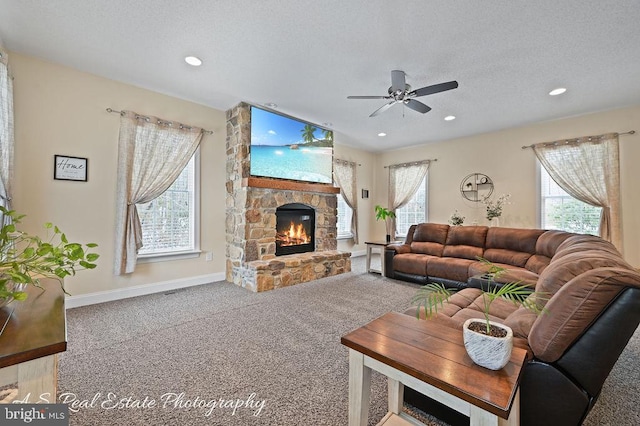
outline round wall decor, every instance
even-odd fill
[[[491,195],[494,189],[494,184],[490,177],[481,173],[472,173],[465,177],[460,184],[460,191],[463,197],[469,201],[478,202],[484,201],[486,199]]]

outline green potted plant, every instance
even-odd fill
[[[482,202],[486,205],[486,216],[487,220],[491,223],[495,218],[495,226],[499,226],[499,219],[501,216],[503,211],[504,205],[508,204],[508,201],[511,196],[510,194],[502,194],[497,200],[493,201],[486,199]]]
[[[449,217],[448,223],[453,226],[459,226],[463,225],[465,218],[465,217],[460,214],[456,208],[453,214]]]
[[[8,304],[14,300],[23,300],[28,296],[24,290],[28,284],[40,287],[40,278],[53,278],[58,280],[64,292],[63,279],[83,269],[94,269],[96,265],[95,261],[99,258],[99,254],[90,252],[90,249],[97,247],[93,242],[85,245],[79,243],[69,242],[65,234],[56,226],[46,222],[47,236],[45,240],[22,231],[17,228],[24,216],[0,206],[2,214],[11,218],[12,223],[4,224],[0,230],[0,307]]]
[[[482,258],[477,259],[489,266],[487,273],[483,277],[487,283],[481,287],[482,295],[481,302],[472,301],[483,313],[484,319],[469,318],[463,325],[463,337],[466,350],[473,361],[480,366],[494,370],[498,370],[504,367],[509,361],[513,345],[513,332],[508,326],[490,320],[490,307],[493,301],[499,298],[503,298],[527,309],[538,315],[545,311],[537,301],[542,301],[547,298],[539,292],[535,292],[519,281],[502,284],[495,283],[495,279],[508,270],[498,266]],[[432,318],[444,304],[456,291],[436,283],[430,283],[420,288],[417,293],[412,299],[412,303],[418,306],[416,315],[419,320],[422,308],[427,319]]]
[[[375,207],[376,221],[383,220],[386,222],[386,241],[388,244],[391,240],[391,222],[389,219],[395,218],[396,216],[394,212],[387,209],[377,204]]]

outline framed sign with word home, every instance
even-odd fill
[[[86,158],[58,155],[54,155],[54,180],[62,180],[81,181],[86,182],[88,179],[88,159]]]

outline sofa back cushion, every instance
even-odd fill
[[[557,292],[546,305],[548,313],[544,313],[535,320],[528,336],[529,345],[537,358],[549,363],[557,361],[566,351],[604,311],[623,289],[627,287],[640,287],[640,273],[629,268],[617,268],[597,267],[573,278],[561,288]],[[553,268],[553,263],[546,269]]]
[[[540,274],[550,263],[556,252],[558,247],[568,238],[576,234],[563,231],[555,230],[550,230],[544,232],[538,239],[536,243],[535,252],[527,261],[525,268],[535,273]]]
[[[448,257],[454,257],[474,260],[478,257],[483,256],[485,240],[487,235],[488,227],[484,226],[455,226],[449,228],[444,249],[442,255]]]
[[[525,267],[528,260],[535,252],[536,243],[538,239],[545,231],[537,229],[528,229],[504,228],[494,227],[488,229],[483,257],[488,260],[495,263],[501,263],[521,267]]]
[[[572,252],[558,258],[554,258],[544,271],[540,274],[535,291],[545,294],[548,298],[552,298],[567,283],[580,275],[592,270],[599,268],[619,268],[632,269],[622,258],[618,253],[611,253],[595,248],[590,248],[586,247],[581,251]]]
[[[449,229],[449,225],[443,224],[427,223],[423,223],[416,226],[413,232],[412,239],[410,243],[412,252],[422,254],[427,254],[435,256],[442,256],[444,247]]]
[[[613,244],[599,237],[585,234],[573,234],[565,240],[557,247],[556,252],[553,257],[554,260],[559,259],[566,255],[587,250],[597,249],[614,255],[621,256]]]

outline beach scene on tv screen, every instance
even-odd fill
[[[310,124],[254,107],[251,107],[251,175],[255,176],[279,178],[321,183],[332,183],[333,132]]]

